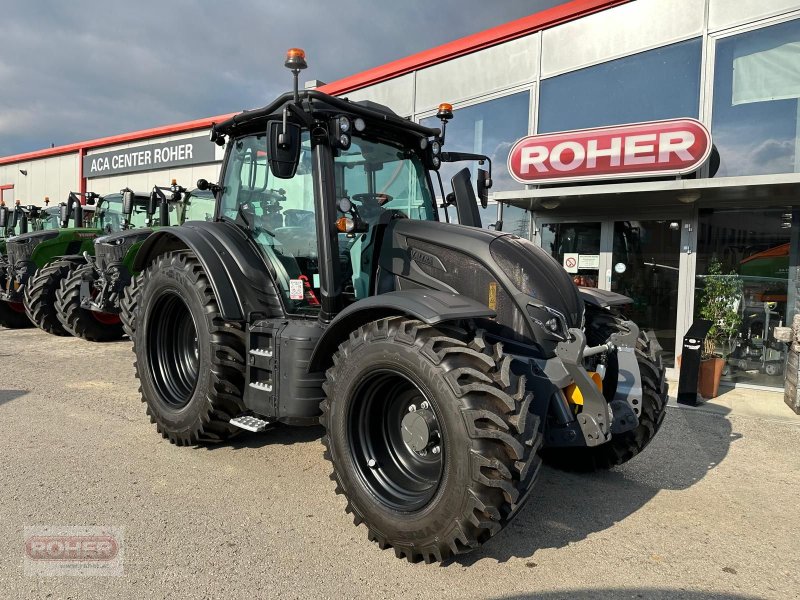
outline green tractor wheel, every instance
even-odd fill
[[[142,279],[142,275],[134,275],[129,283],[124,289],[123,295],[120,304],[120,317],[125,334],[132,340],[135,331],[136,323],[136,313],[138,305],[139,289]]]
[[[60,286],[56,294],[56,309],[58,317],[65,330],[76,337],[95,342],[103,342],[119,340],[123,337],[123,328],[118,315],[98,312],[82,308],[81,303],[81,288],[84,282],[88,283],[90,290],[94,289],[93,284],[97,277],[94,265],[86,264],[76,269],[72,270],[68,276],[61,280]]]
[[[64,327],[58,317],[55,305],[56,301],[56,295],[62,280],[77,268],[77,263],[65,260],[57,260],[36,271],[25,287],[23,304],[28,317],[34,324],[45,332],[60,336],[68,336],[69,332]]]

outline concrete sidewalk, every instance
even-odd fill
[[[725,387],[721,388],[719,397],[704,401],[696,407],[678,404],[676,399],[677,395],[678,382],[670,380],[669,385],[669,406],[707,412],[726,416],[730,415],[748,417],[754,417],[790,423],[800,426],[800,415],[795,414],[784,401],[783,391],[770,391],[754,389]]]

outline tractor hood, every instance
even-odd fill
[[[7,244],[8,261],[11,266],[22,260],[26,260],[30,258],[34,249],[42,242],[48,240],[58,237],[60,231],[56,230],[45,230],[18,235],[8,239]]]
[[[462,294],[478,301],[497,312],[497,322],[503,329],[503,334],[513,339],[552,348],[568,335],[568,328],[581,327],[583,316],[583,304],[577,288],[562,267],[544,251],[528,241],[511,234],[452,224],[397,219],[388,226],[381,251],[380,262],[381,269],[395,276],[394,289],[428,288]],[[386,290],[389,284],[382,280],[378,286]]]
[[[152,228],[136,228],[101,236],[95,240],[95,246],[104,245],[113,246],[126,245],[128,246],[145,239],[154,232]]]
[[[153,229],[147,228],[137,228],[98,237],[95,241],[95,254],[97,267],[101,272],[106,270],[110,266],[124,261],[126,255],[132,247],[143,242],[148,237],[153,233]]]

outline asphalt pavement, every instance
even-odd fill
[[[13,331],[0,329],[0,598],[426,598],[577,598],[798,598],[800,591],[800,417],[764,418],[717,405],[712,411],[671,406],[659,436],[644,453],[619,469],[592,475],[572,475],[544,469],[531,499],[515,521],[480,550],[441,565],[410,564],[368,542],[365,527],[354,527],[329,479],[329,466],[322,456],[321,429],[282,427],[216,447],[176,448],[160,437],[146,417],[133,373],[131,343],[92,344],[75,339],[54,337],[34,329]],[[109,526],[124,530],[122,576],[32,576],[24,570],[25,526]]]

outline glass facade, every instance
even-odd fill
[[[520,189],[524,186],[511,179],[506,166],[508,154],[514,142],[528,133],[530,93],[525,91],[455,110],[453,120],[447,125],[445,151],[458,152],[472,152],[486,155],[492,160],[493,192]],[[465,166],[478,166],[474,163],[444,163],[440,171],[446,194],[450,188],[450,178]],[[422,124],[431,127],[440,127],[440,121],[433,116],[421,120]],[[475,179],[473,171],[473,184]]]
[[[730,307],[735,325],[730,335],[719,341],[715,351],[726,359],[726,379],[732,383],[747,383],[782,387],[787,346],[773,338],[774,328],[792,322],[794,304],[789,283],[790,266],[797,266],[800,249],[800,211],[786,206],[766,209],[706,209],[700,210],[695,295],[695,319],[703,316],[704,290],[715,265],[723,278],[732,283],[737,291]]]
[[[502,227],[502,231],[511,233],[527,239],[531,239],[531,213],[521,208],[509,205],[503,205]]]
[[[538,132],[545,133],[680,117],[698,117],[699,106],[702,45],[700,37],[686,41],[647,51],[543,80],[540,88]]]
[[[800,20],[795,20],[718,40],[716,47],[712,123],[712,136],[720,156],[720,167],[717,176],[757,175],[800,171],[799,133],[800,121]]]

